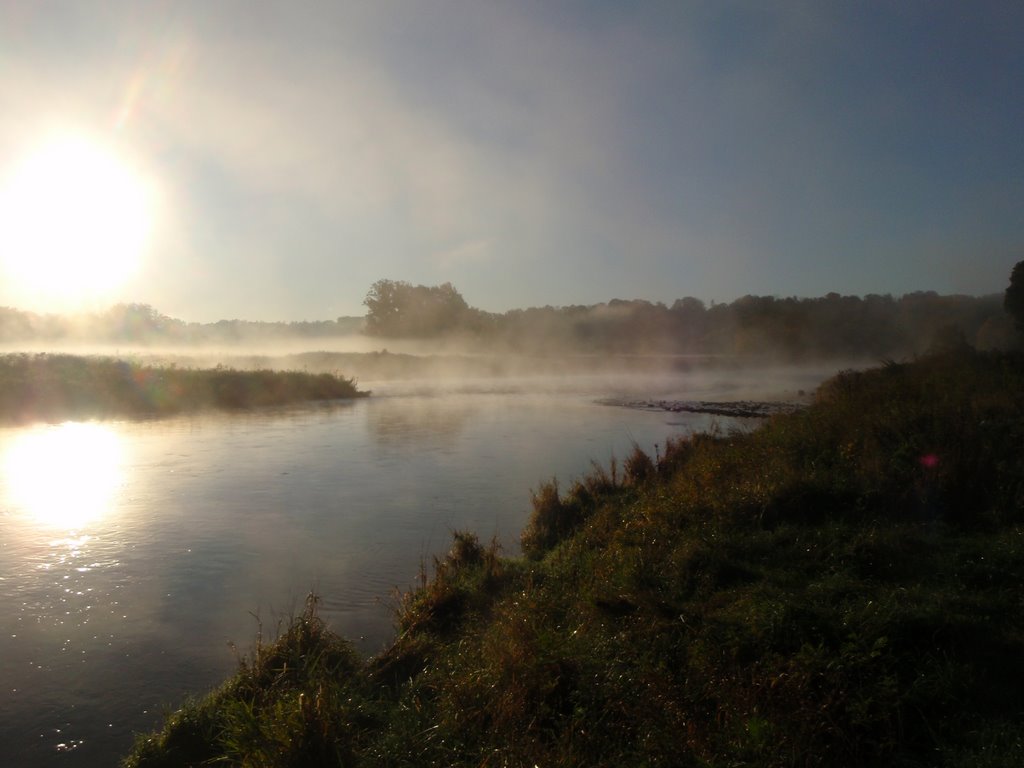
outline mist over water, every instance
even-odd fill
[[[324,617],[364,653],[377,653],[391,636],[395,594],[415,582],[421,566],[448,548],[452,530],[471,530],[485,540],[496,535],[508,555],[518,553],[518,534],[528,518],[530,490],[554,476],[566,484],[598,462],[626,456],[634,443],[651,453],[667,440],[712,427],[748,429],[752,422],[703,415],[640,411],[597,404],[600,399],[619,396],[695,400],[799,397],[835,370],[829,368],[696,369],[629,374],[620,369],[577,375],[457,376],[361,381],[375,396],[363,400],[231,414],[201,414],[164,420],[38,425],[0,430],[0,518],[5,534],[0,550],[0,671],[7,701],[0,736],[16,763],[46,766],[110,765],[129,746],[132,732],[153,728],[164,708],[211,687],[227,676],[261,627],[265,638],[315,590],[322,596]],[[107,477],[107,482],[91,489],[74,470],[74,457],[95,459],[89,475]],[[9,467],[32,468],[35,486],[16,480]]]

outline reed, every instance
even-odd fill
[[[303,372],[266,370],[242,371],[221,367],[202,369],[145,366],[113,358],[54,354],[0,354],[0,420],[10,422],[49,421],[77,418],[159,416],[210,408],[236,410],[303,402],[360,397],[369,394],[358,390],[353,380],[326,373],[312,374]]]

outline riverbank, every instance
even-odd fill
[[[358,391],[353,380],[326,373],[312,374],[303,372],[262,370],[242,371],[221,367],[202,369],[148,366],[112,358],[57,354],[0,354],[0,422],[13,423],[88,418],[159,416],[204,409],[245,409],[301,402],[361,397],[370,393]]]
[[[663,400],[611,398],[598,401],[605,405],[653,411],[665,411],[673,413],[695,413],[736,418],[765,418],[770,416],[796,412],[805,407],[804,403],[773,401],[754,401],[750,400],[734,401]]]
[[[962,354],[838,376],[822,386],[806,410],[773,417],[752,433],[694,437],[595,471],[563,490],[553,482],[536,489],[531,520],[522,536],[523,558],[502,558],[497,546],[457,532],[451,550],[398,606],[396,642],[382,655],[365,661],[320,622],[313,599],[276,642],[258,646],[223,687],[170,716],[162,733],[140,738],[127,766],[179,766],[210,760],[259,765],[523,765],[634,764],[661,765],[1018,765],[1024,760],[1024,691],[1024,619],[1018,607],[1024,576],[1024,364],[1019,356]]]

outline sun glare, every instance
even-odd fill
[[[68,532],[75,531],[108,513],[123,479],[123,461],[121,441],[111,428],[95,424],[69,422],[60,425],[43,427],[20,435],[7,445],[2,458],[2,478],[6,505],[38,524]]]
[[[110,297],[138,267],[152,224],[151,194],[143,178],[113,152],[83,138],[73,137],[49,141],[24,157],[3,181],[0,190],[0,262],[11,290],[28,306],[58,311],[79,308]]]

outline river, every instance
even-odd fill
[[[192,415],[160,420],[46,424],[0,429],[0,747],[6,765],[75,767],[114,765],[131,745],[133,733],[154,728],[168,708],[212,687],[235,670],[238,655],[251,649],[258,632],[270,639],[281,621],[300,610],[309,591],[320,594],[323,618],[367,655],[380,650],[391,636],[395,592],[413,584],[422,565],[447,549],[453,530],[472,530],[486,540],[496,535],[507,554],[516,554],[518,535],[530,511],[530,490],[553,476],[566,484],[598,462],[628,455],[634,442],[651,453],[668,439],[711,427],[738,428],[745,422],[701,415],[634,410],[597,404],[604,397],[621,395],[725,400],[809,390],[834,369],[705,376],[682,373],[639,379],[594,377],[368,383],[375,395],[365,400],[242,413]]]

